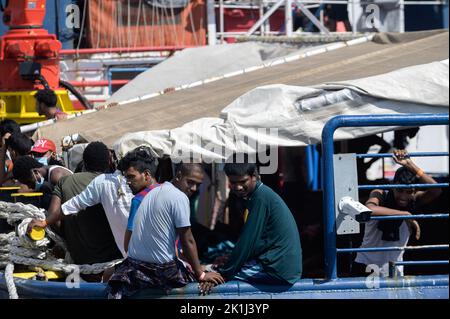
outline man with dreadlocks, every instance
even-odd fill
[[[441,195],[441,189],[437,188],[429,188],[425,191],[418,191],[413,188],[395,188],[388,191],[377,189],[373,190],[366,202],[366,206],[372,210],[372,216],[412,215],[422,206],[431,202]],[[404,247],[407,245],[410,235],[414,233],[417,240],[420,238],[420,228],[418,222],[412,219],[404,220],[372,220],[365,224],[365,229],[363,241],[361,248],[394,246],[399,247]],[[388,262],[402,261],[404,251],[395,251],[363,252],[358,252],[357,256],[352,267],[352,273],[357,276],[365,276],[370,270],[369,265],[378,267],[381,276],[388,276]],[[406,151],[397,149],[394,153],[393,160],[402,166],[396,171],[393,182],[395,184],[414,184],[418,183],[429,184],[435,184],[436,182],[432,177],[428,175],[412,161]],[[403,267],[398,267],[399,274],[403,274]]]

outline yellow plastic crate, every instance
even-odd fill
[[[0,187],[0,191],[9,191],[18,190],[21,188],[18,186],[6,186],[4,187]]]
[[[11,194],[11,197],[39,197],[43,196],[43,193],[41,192],[30,192],[26,193],[15,193]]]
[[[24,279],[30,279],[36,276],[37,272],[21,272],[19,273],[13,273],[13,277]],[[65,278],[64,277],[61,273],[52,271],[45,271],[45,273],[46,277],[50,280],[55,279]]]

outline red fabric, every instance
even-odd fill
[[[206,7],[205,0],[193,0],[185,9],[163,9],[150,6],[143,1],[139,8],[139,0],[93,0],[88,2],[88,13],[86,30],[88,46],[94,48],[128,47],[130,48],[148,46],[198,46],[206,44]],[[130,13],[128,16],[128,3],[130,3]]]

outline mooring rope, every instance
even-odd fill
[[[17,225],[16,232],[11,232],[7,234],[0,234],[0,269],[6,266],[5,273],[5,279],[7,286],[9,295],[11,299],[17,299],[18,296],[13,277],[14,268],[14,264],[16,264],[39,267],[46,270],[50,270],[72,274],[75,270],[82,274],[98,274],[102,272],[106,269],[114,266],[123,260],[119,259],[110,262],[79,265],[73,264],[69,254],[64,240],[56,234],[48,227],[46,229],[46,237],[36,241],[31,239],[27,234],[28,224],[34,219],[45,220],[45,210],[36,207],[31,204],[0,202],[0,219],[6,219],[9,224],[14,226]],[[47,245],[51,243],[50,239],[58,246],[62,248],[66,253],[64,259],[57,259]]]

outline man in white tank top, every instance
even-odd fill
[[[54,187],[62,177],[73,174],[73,172],[66,168],[62,166],[55,165],[49,166],[45,166],[37,161],[37,160],[29,156],[22,156],[15,161],[13,169],[13,176],[21,183],[38,192],[46,181],[47,182]]]
[[[372,191],[365,205],[372,210],[372,216],[412,215],[416,209],[435,200],[441,193],[441,189],[437,188],[429,188],[425,191],[417,191],[411,188],[400,188],[387,191],[376,189]],[[412,219],[405,220],[369,221],[365,226],[363,242],[360,248],[385,247],[406,247],[410,234],[415,234],[417,241],[420,237],[420,228],[418,222]],[[354,275],[363,276],[373,271],[384,277],[389,275],[389,262],[403,261],[404,250],[396,250],[394,251],[366,252],[358,252],[355,261],[352,266],[352,272]],[[396,172],[393,182],[395,184],[433,184],[437,182],[417,166],[410,158],[406,151],[402,150],[396,150],[394,154],[393,158],[396,163],[402,166]],[[403,266],[397,267],[398,274],[403,275]]]

